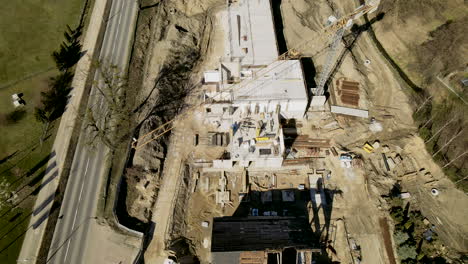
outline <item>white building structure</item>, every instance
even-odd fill
[[[215,167],[228,167],[234,165],[245,167],[265,167],[276,168],[282,166],[285,151],[283,131],[279,119],[302,119],[307,109],[308,98],[303,69],[299,60],[278,60],[279,56],[270,0],[230,0],[227,9],[223,15],[223,20],[225,27],[226,49],[217,69],[205,72],[204,81],[205,117],[210,123],[215,124],[219,131],[230,132],[231,141],[227,149],[230,154],[229,162],[219,160],[214,162]]]
[[[307,107],[307,94],[305,86],[305,82],[301,64],[298,60],[283,60],[281,61],[276,61],[266,67],[254,72],[255,76],[238,85],[232,85],[233,104],[241,109],[248,109],[253,112],[256,108],[260,112],[270,112],[279,110],[280,115],[284,118],[288,119],[293,118],[298,119],[302,119]]]
[[[232,140],[229,149],[232,161],[238,162],[240,167],[256,167],[260,168],[267,167],[273,167],[278,168],[282,166],[283,158],[285,151],[283,130],[280,125],[277,113],[272,112],[264,114],[254,114],[240,118],[233,124],[232,135]]]
[[[299,119],[303,118],[307,107],[308,98],[303,69],[299,60],[278,60],[278,51],[270,0],[241,0],[232,2],[223,16],[226,30],[226,47],[225,56],[221,61],[218,70],[205,72],[205,80],[206,86],[205,98],[210,100],[212,104],[206,108],[214,108],[207,111],[212,117],[216,112],[214,103],[228,103],[242,111],[256,111],[262,113],[266,113],[279,110],[280,115],[284,118],[288,119],[292,118]],[[225,104],[221,108],[226,108]]]
[[[224,26],[226,34],[225,56],[228,58],[242,58],[242,65],[267,65],[277,59],[278,55],[278,51],[274,26],[270,0],[236,0],[229,4],[226,12],[223,14]]]

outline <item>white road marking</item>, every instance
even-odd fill
[[[121,27],[120,26],[122,18],[122,14],[125,1],[121,1],[122,4],[121,5],[119,9],[119,16],[116,32],[114,35],[113,43],[112,47],[110,51],[112,52],[116,50],[115,49],[117,41],[120,31],[120,30],[117,29]],[[99,105],[98,109],[102,109],[102,106],[105,100],[102,100],[102,97],[100,101],[99,100]],[[111,65],[114,65],[113,58],[110,61]],[[112,36],[109,37],[112,38]]]
[[[77,216],[79,209],[79,205],[81,200],[82,194],[84,188],[84,184],[86,179],[86,176],[89,165],[89,157],[88,157],[84,174],[84,178],[80,191],[77,207],[75,211],[74,219],[72,224],[71,233],[72,235],[76,221]],[[68,255],[69,247],[70,247],[71,237],[70,238],[67,243],[67,247],[64,259],[65,264]]]
[[[113,45],[111,50],[112,52],[116,50],[115,49],[117,42],[116,40],[120,38],[117,37],[121,34],[118,34],[122,31],[118,30],[117,31],[115,35],[114,35],[115,37]],[[119,17],[117,27],[117,29],[121,27],[120,26],[122,18],[122,13]],[[123,12],[123,9],[125,1],[122,1],[122,4],[120,8],[121,12]],[[115,63],[115,62],[111,60],[111,63]]]

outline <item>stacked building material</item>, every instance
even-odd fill
[[[306,135],[299,135],[295,140],[292,146],[294,148],[329,148],[330,146],[330,139],[308,138],[310,137]]]
[[[224,147],[228,145],[230,140],[229,135],[229,133],[224,133],[210,132],[205,136],[199,135],[198,138],[198,144],[202,145],[211,146],[224,146]]]
[[[307,165],[311,163],[314,159],[315,158],[309,157],[304,157],[306,158],[287,159],[283,161],[282,165],[285,166],[290,166],[303,165]]]
[[[310,148],[301,148],[297,149],[297,157],[316,157],[320,156],[321,152],[320,153],[320,148],[314,147]]]
[[[344,104],[351,105],[357,107],[358,107],[359,103],[359,88],[360,84],[358,82],[345,80],[342,79],[337,81],[338,87],[338,93],[340,96],[341,102]]]

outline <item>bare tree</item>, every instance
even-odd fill
[[[94,105],[88,107],[85,118],[86,126],[90,131],[91,135],[89,144],[95,144],[97,140],[113,150],[121,143],[129,137],[131,130],[131,117],[132,113],[129,104],[128,99],[131,93],[129,90],[128,81],[126,77],[118,67],[109,63],[103,62],[95,62],[96,72],[98,76],[97,81],[94,82],[93,87],[96,91]]]

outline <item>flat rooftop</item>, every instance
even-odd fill
[[[226,47],[230,47],[226,51],[225,57],[242,57],[242,65],[267,65],[276,60],[279,54],[278,51],[273,19],[272,10],[270,0],[239,0],[230,4],[227,11],[224,15],[226,34]]]
[[[261,101],[278,100],[285,101],[293,99],[300,100],[308,100],[305,81],[301,64],[299,60],[283,60],[281,61],[277,61],[264,68],[252,73],[254,74],[253,79],[245,79],[240,84],[236,84],[232,86],[235,102],[242,101],[252,101],[250,100]],[[257,78],[254,76],[260,76]]]

